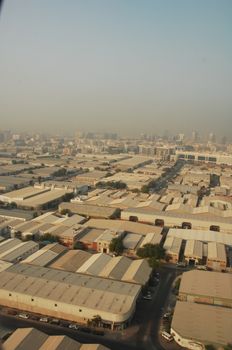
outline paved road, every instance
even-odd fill
[[[134,319],[131,326],[122,332],[114,332],[111,337],[108,332],[105,336],[98,336],[77,331],[55,325],[46,324],[28,319],[29,320],[23,320],[16,317],[0,313],[0,326],[8,327],[13,330],[19,327],[35,327],[49,334],[64,334],[82,343],[100,343],[108,347],[113,350],[163,350],[164,348],[159,341],[159,325],[161,316],[164,311],[165,304],[173,282],[178,272],[174,269],[168,267],[160,268],[160,282],[158,286],[153,288],[153,297],[152,301],[148,300],[141,300],[138,304]]]

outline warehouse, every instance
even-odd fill
[[[105,346],[98,344],[82,344],[64,335],[56,335],[50,336],[34,328],[19,328],[14,331],[12,335],[4,342],[4,350],[31,350],[33,346],[33,350],[59,350],[63,349],[68,350],[108,350]]]
[[[210,242],[209,241],[208,246],[207,266],[210,270],[219,271],[225,271],[226,269],[227,260],[226,253],[225,245],[220,243],[214,242]]]
[[[171,325],[171,333],[174,337],[175,340],[181,347],[196,350],[204,350],[207,343],[218,348],[218,346],[224,346],[232,343],[232,309],[208,305],[186,302],[177,301]]]
[[[145,285],[148,281],[150,277],[152,270],[145,259],[132,260],[129,258],[123,256],[113,257],[103,253],[97,253],[99,254],[94,254],[87,260],[83,264],[77,271],[79,273],[90,274],[96,276],[102,277],[134,283]]]
[[[189,265],[201,264],[202,263],[203,255],[203,244],[201,241],[195,240],[187,240],[184,252],[184,257],[186,262],[187,261]]]
[[[232,235],[228,233],[225,233],[213,231],[193,230],[173,229],[172,227],[168,232],[168,237],[173,237],[180,238],[184,240],[198,240],[204,242],[214,242],[221,243],[225,245],[232,246]]]
[[[52,263],[66,252],[67,252],[67,248],[66,248],[58,243],[53,243],[47,245],[41,249],[31,255],[22,261],[22,263],[25,263],[40,266],[47,266]]]
[[[121,219],[124,220],[140,222],[145,223],[154,224],[158,226],[165,226],[172,227],[176,226],[182,228],[186,228],[200,230],[216,230],[225,233],[232,233],[232,217],[224,217],[216,216],[212,214],[205,212],[203,208],[198,207],[195,214],[191,213],[184,213],[160,211],[155,210],[148,208],[131,208],[121,211]]]
[[[15,239],[9,239],[0,243],[0,259],[6,261],[13,263],[19,262],[20,261],[26,258],[35,252],[39,249],[39,245],[33,241],[23,242],[21,240]]]
[[[141,234],[145,236],[149,233],[153,233],[160,237],[162,232],[162,228],[160,227],[153,226],[148,224],[137,223],[129,221],[116,220],[96,219],[89,219],[84,225],[89,227],[103,229],[107,229],[119,231],[124,231],[134,233]]]
[[[107,279],[75,273],[62,271],[49,268],[23,264],[17,264],[0,273],[0,305],[7,306],[26,311],[86,324],[90,320],[96,315],[100,316],[103,324],[112,328],[122,328],[126,326],[134,314],[136,306],[136,301],[141,291],[141,286],[135,284]]]
[[[105,206],[98,206],[87,204],[72,203],[64,202],[59,205],[59,211],[65,210],[69,210],[70,212],[74,214],[78,214],[86,217],[99,218],[109,219],[118,217],[118,209]]]
[[[183,241],[179,238],[171,237],[167,237],[166,241],[165,239],[164,247],[166,255],[167,260],[172,263],[177,263],[179,260],[180,253],[182,242]]]
[[[232,274],[223,274],[219,272],[214,272],[193,270],[183,273],[179,290],[179,299],[183,301],[188,301],[207,304],[223,306],[232,308]]]
[[[0,200],[6,203],[12,203],[12,202],[16,203],[18,207],[24,208],[35,209],[47,209],[61,202],[65,195],[73,193],[73,190],[47,188],[41,187],[43,188],[38,188],[30,186],[25,188],[13,191],[0,196]]]
[[[139,234],[129,233],[123,238],[123,242],[124,250],[125,254],[129,256],[134,256],[136,255],[136,251],[138,247],[140,242],[142,241],[143,237],[143,236]]]
[[[50,267],[66,271],[75,272],[92,256],[91,253],[81,250],[70,250],[56,260]]]

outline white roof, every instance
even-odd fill
[[[165,249],[167,254],[175,254],[179,255],[180,250],[182,242],[182,239],[173,237],[167,237],[164,244],[164,249]]]
[[[225,245],[220,243],[213,242],[209,242],[208,245],[208,259],[216,259],[225,262],[227,261]]]
[[[232,234],[222,233],[224,232],[208,231],[199,230],[187,229],[174,229],[170,228],[168,232],[168,237],[175,237],[180,238],[186,240],[197,240],[205,242],[215,242],[222,243],[228,245],[232,245]]]
[[[201,241],[195,240],[188,240],[186,243],[184,254],[187,257],[195,257],[201,259],[202,259],[203,255],[203,243]]]

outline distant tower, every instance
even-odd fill
[[[193,142],[197,142],[199,140],[199,136],[197,131],[193,131],[192,134],[192,140]]]
[[[216,142],[216,137],[214,133],[212,131],[209,135],[209,139],[208,137],[209,142],[214,143]]]

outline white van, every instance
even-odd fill
[[[165,331],[164,330],[161,334],[161,336],[167,340],[169,342],[173,340],[173,336],[167,332]]]

